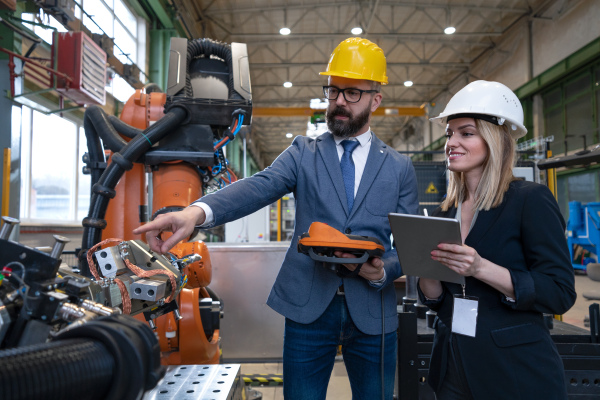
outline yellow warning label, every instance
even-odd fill
[[[433,182],[430,182],[425,192],[427,194],[437,194],[438,192],[438,191]]]
[[[279,374],[256,374],[254,375],[243,375],[242,378],[246,385],[255,386],[279,386],[283,385],[283,375]]]

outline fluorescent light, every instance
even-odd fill
[[[285,88],[289,88],[293,86],[292,82],[286,81],[288,82],[284,82],[283,85]]]
[[[280,29],[279,33],[282,35],[288,35],[292,32],[291,31],[289,28],[285,27],[284,27]]]
[[[456,28],[451,26],[446,28],[445,27],[444,32],[445,34],[450,35],[456,32]]]
[[[355,27],[351,29],[351,33],[354,35],[359,35],[363,33],[363,31],[361,27]]]
[[[293,134],[291,133],[286,133],[286,138],[292,138],[293,136]]]
[[[404,82],[404,86],[409,87],[411,87],[413,84],[413,82],[409,80],[408,80]]]

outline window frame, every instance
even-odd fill
[[[13,130],[18,129],[22,142],[25,146],[21,148],[21,184],[20,190],[21,204],[19,209],[20,219],[23,224],[31,226],[40,225],[65,226],[81,226],[82,215],[87,216],[88,210],[80,210],[80,205],[85,205],[85,196],[90,193],[89,182],[85,182],[81,172],[84,165],[80,154],[87,152],[87,146],[83,124],[83,116],[79,113],[66,113],[60,116],[74,124],[75,143],[74,154],[61,154],[61,157],[75,158],[72,181],[69,185],[69,206],[67,218],[45,218],[33,217],[32,202],[34,176],[32,160],[34,146],[33,139],[35,134],[33,121],[36,114],[47,115],[53,114],[44,112],[44,99],[36,97],[31,99],[32,105],[14,103],[13,113],[18,108],[17,118],[12,118]],[[139,66],[141,73],[144,77],[147,65],[147,21],[135,12],[126,1],[121,1],[122,5],[128,9],[137,21],[133,32],[114,12],[115,0],[76,0],[75,16],[83,22],[84,12],[86,3],[93,3],[105,7],[109,11],[112,18],[111,27],[114,31],[115,24],[119,24],[135,43],[136,51],[135,57],[130,57],[124,64],[132,63]],[[127,84],[132,92],[117,97],[112,80],[105,90],[118,102],[125,103],[136,89]],[[53,30],[57,27],[34,24],[33,30]],[[115,54],[120,51],[115,44]],[[29,109],[29,114],[23,110]],[[35,104],[41,105],[36,109]],[[141,75],[140,80],[145,80]],[[105,30],[100,27],[101,32]]]
[[[61,118],[72,123],[75,137],[75,152],[74,156],[76,157],[75,167],[69,189],[69,201],[68,218],[46,218],[32,217],[32,197],[34,176],[33,178],[32,160],[33,156],[35,127],[34,119],[36,115],[45,116],[50,116],[28,106],[15,104],[14,107],[20,108],[21,140],[21,186],[20,191],[21,205],[19,213],[21,222],[26,225],[47,224],[65,226],[81,226],[81,220],[78,216],[78,211],[80,199],[79,194],[82,176],[81,172],[84,164],[79,154],[83,145],[87,152],[87,143],[81,140],[82,136],[83,123],[81,119],[70,116],[64,116]],[[23,109],[29,109],[27,116]]]

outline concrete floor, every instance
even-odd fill
[[[589,307],[593,302],[600,303],[600,300],[588,300],[583,295],[584,293],[589,294],[595,293],[600,295],[600,282],[595,282],[591,280],[585,275],[575,275],[575,285],[578,296],[575,304],[568,312],[563,315],[563,321],[572,325],[588,329],[585,325],[584,320],[589,314]],[[349,382],[343,361],[336,361],[331,377],[328,388],[327,395],[327,400],[347,400],[352,398]],[[272,363],[268,364],[242,364],[241,369],[242,375],[265,374],[282,374],[282,365],[278,363]],[[273,387],[261,386],[252,388],[262,393],[262,400],[283,400],[283,390],[281,386]]]

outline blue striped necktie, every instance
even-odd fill
[[[352,157],[352,153],[360,143],[358,141],[344,140],[340,143],[344,149],[340,164],[344,183],[349,213],[351,212],[353,206],[354,198],[355,174],[355,166]]]

